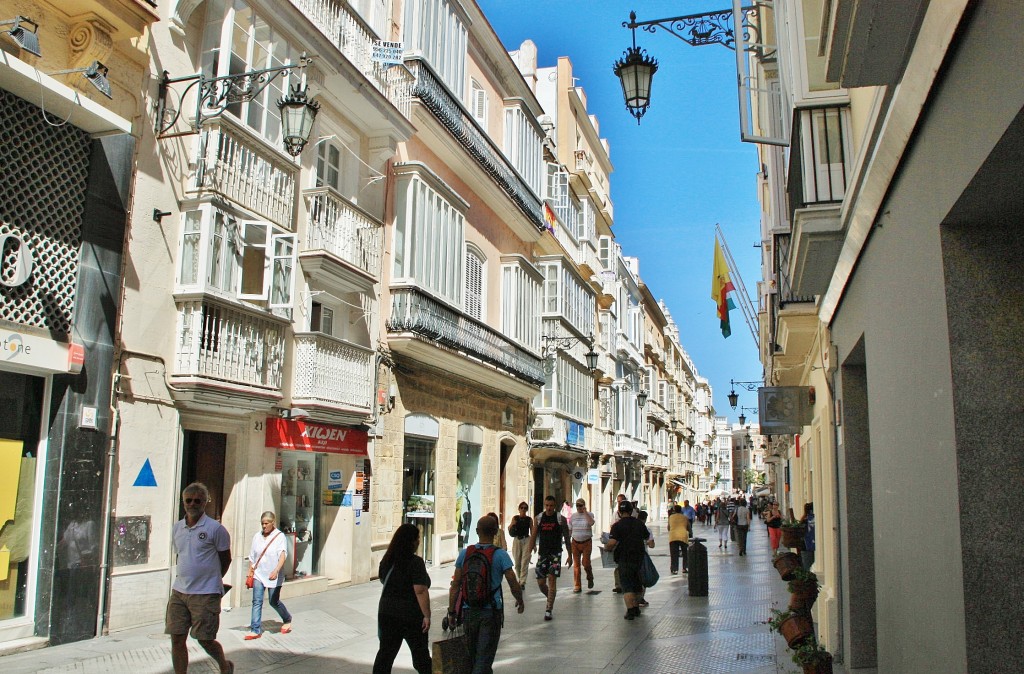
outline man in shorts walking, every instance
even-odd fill
[[[204,514],[210,493],[203,483],[195,482],[185,487],[182,497],[186,518],[175,523],[172,529],[173,544],[178,557],[176,575],[166,609],[165,631],[171,638],[172,663],[175,674],[186,674],[188,667],[187,638],[190,632],[200,645],[217,663],[222,674],[231,674],[234,670],[233,663],[227,660],[222,647],[216,639],[219,628],[221,601],[224,590],[222,578],[229,568],[231,560],[229,534],[222,525]]]
[[[529,547],[532,551],[539,543],[539,553],[535,571],[539,589],[547,598],[544,616],[545,621],[553,620],[552,611],[557,588],[557,579],[560,575],[560,560],[566,535],[567,526],[563,517],[555,511],[556,505],[555,497],[549,495],[545,499],[543,512],[536,517],[534,531]]]

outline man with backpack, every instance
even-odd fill
[[[449,595],[448,624],[455,625],[457,602],[461,601],[470,656],[473,663],[472,674],[491,674],[504,618],[501,580],[505,578],[516,601],[515,607],[518,613],[523,613],[525,608],[522,590],[516,578],[513,562],[506,551],[496,548],[493,543],[499,524],[493,517],[485,516],[477,521],[476,531],[480,542],[469,546],[460,552],[457,559]]]
[[[565,539],[569,537],[567,522],[561,514],[556,512],[556,499],[550,495],[545,498],[543,512],[536,517],[534,531],[529,547],[532,551],[539,544],[539,552],[535,572],[540,591],[547,597],[544,620],[549,621],[553,619],[552,612],[557,586],[557,579],[560,575],[560,562]]]

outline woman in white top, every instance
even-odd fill
[[[271,511],[265,511],[261,516],[261,529],[253,537],[249,556],[250,564],[250,572],[254,577],[250,632],[245,636],[245,640],[252,640],[260,638],[262,634],[262,609],[265,590],[269,592],[269,603],[281,617],[282,623],[281,634],[288,634],[291,630],[292,616],[279,598],[284,579],[282,572],[287,554],[286,538],[276,527],[276,515]]]

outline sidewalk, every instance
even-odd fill
[[[740,558],[731,544],[728,554],[718,549],[714,530],[695,523],[695,536],[708,538],[710,597],[688,597],[686,575],[670,576],[667,534],[655,524],[657,546],[651,551],[663,578],[646,594],[650,605],[636,621],[623,621],[624,608],[621,595],[612,593],[612,570],[600,568],[600,554],[594,554],[595,590],[573,595],[571,568],[562,568],[552,622],[543,622],[544,600],[531,576],[526,591],[526,612],[520,616],[508,608],[495,666],[497,672],[568,674],[634,672],[792,674],[801,671],[792,661],[783,641],[763,624],[773,606],[783,608],[788,600],[786,586],[772,567],[766,529],[756,521],[749,536],[748,555]],[[265,620],[265,635],[257,641],[244,642],[250,612],[245,608],[223,613],[219,639],[238,672],[369,672],[377,649],[376,616],[381,584],[375,582],[287,600],[294,617],[294,632],[280,636],[280,622]],[[2,674],[80,672],[110,674],[143,674],[171,672],[169,641],[158,624],[82,642],[0,657]],[[450,567],[431,571],[432,639],[441,638],[440,624],[447,606],[446,591],[451,574]],[[214,662],[190,639],[190,672],[217,672]],[[395,672],[413,672],[408,649],[404,645],[395,664]],[[263,618],[278,618],[266,605]]]

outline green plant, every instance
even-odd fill
[[[771,618],[766,622],[771,631],[779,632],[782,624],[783,623],[794,615],[794,611],[790,610],[781,611],[777,609],[771,609]]]
[[[801,528],[806,527],[806,523],[802,522],[798,520],[788,520],[783,522],[781,526],[784,528]]]
[[[824,648],[813,639],[808,639],[794,650],[792,658],[794,663],[801,665],[817,665],[828,661],[831,657],[830,652]]]
[[[788,588],[791,593],[795,591],[794,583],[799,582],[813,582],[816,586],[818,583],[816,575],[815,573],[804,570],[802,567],[795,570],[794,571],[788,585]]]

